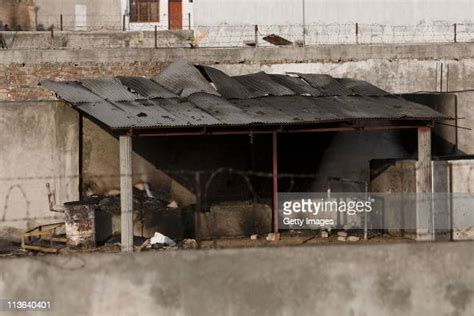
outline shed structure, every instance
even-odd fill
[[[58,82],[46,80],[41,83],[80,113],[118,136],[120,145],[121,209],[121,243],[123,251],[133,251],[132,187],[132,137],[195,135],[271,134],[273,142],[273,228],[278,239],[278,133],[331,132],[369,130],[418,129],[417,192],[431,192],[431,129],[436,121],[451,119],[427,106],[412,102],[391,94],[367,82],[348,78],[334,78],[325,74],[306,74],[298,73],[281,75],[258,73],[232,77],[215,68],[179,61],[172,64],[153,79],[137,77],[112,77]],[[417,238],[421,240],[432,239],[433,232],[424,228],[430,226],[430,201],[420,200],[417,204]]]

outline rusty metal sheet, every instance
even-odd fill
[[[221,97],[204,93],[197,93],[187,97],[190,101],[204,111],[208,113],[221,122],[225,124],[238,125],[244,125],[249,124],[256,123],[255,119],[247,114],[238,107],[231,103],[227,100]],[[263,122],[262,120],[257,122]]]
[[[178,96],[160,85],[152,80],[141,77],[118,77],[122,84],[144,97],[147,98],[174,98]]]
[[[277,96],[294,95],[295,93],[290,89],[272,80],[270,76],[263,72],[256,73],[247,75],[235,76],[233,78],[240,82],[243,85],[253,94],[260,96],[266,96],[270,95]]]
[[[130,114],[124,111],[123,109],[116,106],[107,101],[103,100],[101,102],[85,103],[75,104],[74,107],[83,113],[94,119],[98,120],[112,129],[127,126],[131,127],[137,125],[137,120],[133,118]]]
[[[157,82],[157,83],[174,93],[182,97],[186,97],[194,93],[201,92],[205,92],[210,94],[219,95],[219,94],[193,64],[185,61],[177,61],[170,65],[157,76],[152,79]]]
[[[366,81],[359,80],[347,78],[338,78],[337,81],[353,92],[354,95],[365,96],[386,96],[390,95],[390,93],[379,88]]]
[[[101,97],[95,94],[84,87],[79,83],[75,81],[67,81],[57,82],[49,80],[43,80],[40,84],[45,87],[54,92],[59,98],[71,103],[75,104],[80,103],[87,103],[102,102],[103,100]]]
[[[229,76],[223,72],[217,69],[210,67],[205,66],[201,66],[207,75],[212,81],[216,87],[217,91],[224,97],[228,99],[246,99],[258,96],[249,92],[249,90],[237,80]]]
[[[328,75],[324,74],[309,74],[297,73],[298,76],[302,78],[306,81],[313,87],[320,91],[322,96],[334,96],[349,95],[353,94],[352,91],[347,88],[332,77]]]
[[[298,77],[294,77],[287,75],[273,74],[269,74],[270,78],[274,81],[292,90],[295,94],[302,95],[320,96],[323,94],[319,90],[315,89],[302,79]]]
[[[263,37],[263,41],[264,40],[267,42],[277,46],[286,46],[291,45],[294,43],[278,35],[274,34],[270,34],[270,35]]]
[[[272,107],[268,107],[266,103],[261,100],[264,99],[268,99],[265,97],[259,97],[261,98],[243,99],[234,99],[229,101],[246,113],[250,117],[252,117],[255,122],[262,124],[270,124],[287,123],[292,121],[290,116]]]
[[[382,103],[386,106],[390,108],[392,112],[396,112],[402,118],[421,119],[425,120],[436,119],[440,119],[447,118],[443,114],[427,106],[413,102],[407,100],[401,97],[395,96],[388,96],[384,97],[369,97],[373,102]]]
[[[160,106],[165,109],[176,117],[186,122],[186,126],[203,126],[222,125],[226,125],[219,120],[186,99],[161,99],[160,102]]]
[[[143,99],[143,97],[137,94],[134,94],[129,91],[128,88],[123,85],[120,80],[116,78],[108,77],[109,78],[93,79],[85,79],[81,80],[82,85],[88,89],[101,97],[106,100],[113,101],[133,101],[139,99]]]
[[[445,119],[444,115],[425,106],[392,95],[378,96],[372,94],[382,94],[381,89],[375,89],[369,84],[346,80],[337,80],[327,75],[301,74],[297,77],[259,73],[245,76],[229,77],[218,70],[214,71],[209,66],[197,68],[190,64],[181,64],[174,67],[185,71],[176,71],[174,78],[171,70],[167,70],[166,80],[174,89],[183,88],[178,94],[185,95],[189,93],[188,97],[164,98],[161,90],[155,91],[155,83],[147,81],[143,78],[122,79],[125,85],[115,78],[85,80],[88,90],[78,82],[59,82],[45,81],[41,83],[52,90],[61,98],[83,113],[113,129],[132,128],[150,128],[224,126],[233,126],[313,123],[360,120],[420,120]],[[223,98],[210,84],[206,78],[210,79],[223,93]],[[204,91],[210,87],[214,93],[208,93]],[[127,86],[139,95],[128,90]],[[117,96],[113,94],[118,90]],[[193,83],[193,78],[198,81]]]

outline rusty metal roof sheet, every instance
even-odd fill
[[[293,95],[296,93],[288,88],[272,80],[270,76],[264,72],[260,72],[252,74],[237,76],[232,77],[244,85],[252,94],[254,93],[260,96],[264,96],[271,95],[276,96]]]
[[[315,89],[302,79],[298,77],[294,77],[287,75],[272,74],[268,76],[270,76],[272,80],[292,90],[296,94],[303,95],[320,96],[323,94],[319,90]]]
[[[197,93],[192,95],[188,98],[191,102],[207,113],[208,113],[218,120],[223,124],[242,125],[250,124],[255,123],[255,120],[239,108],[234,105],[227,100],[221,97],[204,93]]]
[[[64,100],[72,104],[102,102],[104,99],[93,93],[84,87],[78,82],[73,81],[65,82],[57,82],[49,80],[45,80],[41,82],[41,84],[55,93],[59,98]]]
[[[284,46],[291,45],[294,43],[278,35],[274,34],[270,34],[270,35],[263,37],[263,41],[264,40],[274,45],[279,46]]]
[[[251,94],[248,89],[237,80],[234,78],[229,76],[223,72],[217,69],[211,67],[205,66],[201,66],[207,75],[212,81],[216,87],[217,91],[224,97],[228,99],[245,99],[254,97],[259,95]]]
[[[366,81],[359,80],[347,78],[338,78],[337,81],[353,92],[354,95],[367,96],[385,96],[390,95],[390,93],[379,88]]]
[[[186,97],[194,93],[201,92],[205,92],[210,94],[219,95],[219,94],[193,64],[183,61],[178,61],[170,65],[157,76],[152,79],[172,92],[182,97]]]
[[[351,95],[352,91],[347,88],[342,84],[332,77],[328,75],[324,74],[308,74],[298,73],[297,75],[304,79],[306,81],[313,87],[320,91],[322,96],[330,96]]]
[[[118,80],[83,80],[79,82],[59,82],[45,81],[41,83],[75,108],[113,129],[140,128],[172,128],[191,127],[269,125],[277,124],[288,125],[305,123],[312,124],[331,122],[361,120],[418,120],[423,121],[446,118],[444,115],[426,106],[408,101],[402,98],[391,95],[378,96],[383,90],[378,91],[367,85],[356,82],[347,87],[343,84],[349,81],[339,81],[325,75],[301,75],[304,79],[288,76],[259,74],[237,79],[213,70],[209,67],[201,67],[215,84],[225,97],[218,95],[214,88],[212,94],[199,90],[198,86],[206,86],[201,82],[196,85],[184,77],[183,82],[172,77],[174,87],[181,87],[188,92],[195,91],[186,97],[167,97],[174,94],[161,94],[162,90],[155,90],[154,83],[143,78],[121,79],[125,86]],[[231,92],[233,79],[240,83],[236,93]],[[199,70],[193,66],[194,70],[209,84]],[[255,94],[244,92],[253,86]],[[182,78],[183,73],[178,73],[177,77]],[[139,94],[131,93],[128,87]],[[257,96],[265,91],[265,96]],[[119,89],[117,95],[112,94]]]
[[[152,80],[141,77],[118,77],[122,84],[144,97],[147,98],[174,98],[178,96],[160,85]]]
[[[119,79],[111,77],[95,79],[85,79],[81,80],[82,85],[88,89],[101,97],[106,100],[115,101],[131,101],[144,98],[140,95],[131,93],[128,88],[123,85]]]

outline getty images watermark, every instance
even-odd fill
[[[336,229],[348,227],[354,229],[387,230],[400,230],[409,231],[422,229],[435,230],[439,232],[450,231],[468,236],[474,236],[474,229],[472,229],[474,221],[474,193],[446,193],[440,192],[432,193],[392,192],[387,193],[373,192],[347,192],[299,193],[295,192],[289,193],[279,192],[278,197],[278,220],[280,229],[293,229],[297,230],[308,229]]]
[[[358,193],[352,194],[339,193],[330,195],[325,193],[280,193],[279,198],[279,227],[282,229],[313,229],[330,228],[335,226],[340,223],[342,218],[346,218],[345,222],[347,222],[355,225],[363,219],[366,213],[371,213],[374,209],[375,199],[363,194]]]

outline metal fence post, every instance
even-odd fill
[[[357,22],[355,25],[356,40],[356,44],[359,44],[359,25]]]
[[[54,24],[52,24],[50,30],[51,38],[54,39]]]
[[[61,14],[60,17],[60,30],[63,31],[63,14]]]
[[[123,17],[122,26],[122,30],[125,31],[126,31],[126,16],[124,13]]]
[[[188,30],[191,30],[191,13],[188,13]]]
[[[258,25],[255,25],[255,47],[259,46],[258,45]]]
[[[155,49],[158,48],[158,38],[157,40],[158,34],[158,27],[159,26],[155,25],[154,36],[154,45]]]
[[[457,25],[458,24],[454,23],[454,43],[457,43]]]

